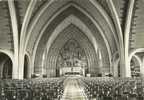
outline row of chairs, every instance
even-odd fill
[[[47,79],[48,78],[44,79],[39,79],[23,80],[0,80],[0,100],[58,100],[62,97],[63,91],[63,86],[64,88],[63,84],[64,78],[51,78]]]
[[[111,78],[105,77],[107,78],[82,78],[82,82],[84,87],[85,93],[89,99],[90,100],[96,99],[97,100],[144,100],[144,79],[140,78]]]

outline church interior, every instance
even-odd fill
[[[144,11],[144,0],[0,0],[0,100],[144,100]]]

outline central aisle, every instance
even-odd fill
[[[82,86],[82,85],[79,84],[78,78],[74,77],[69,77],[71,78],[66,79],[64,84],[65,88],[64,89],[64,93],[61,100],[87,100],[86,96],[84,92],[84,90]]]

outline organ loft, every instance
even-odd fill
[[[144,0],[0,0],[0,100],[144,100]]]

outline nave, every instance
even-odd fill
[[[144,100],[144,22],[144,0],[0,0],[0,100],[74,100]],[[82,76],[83,77],[73,77],[77,75]]]

